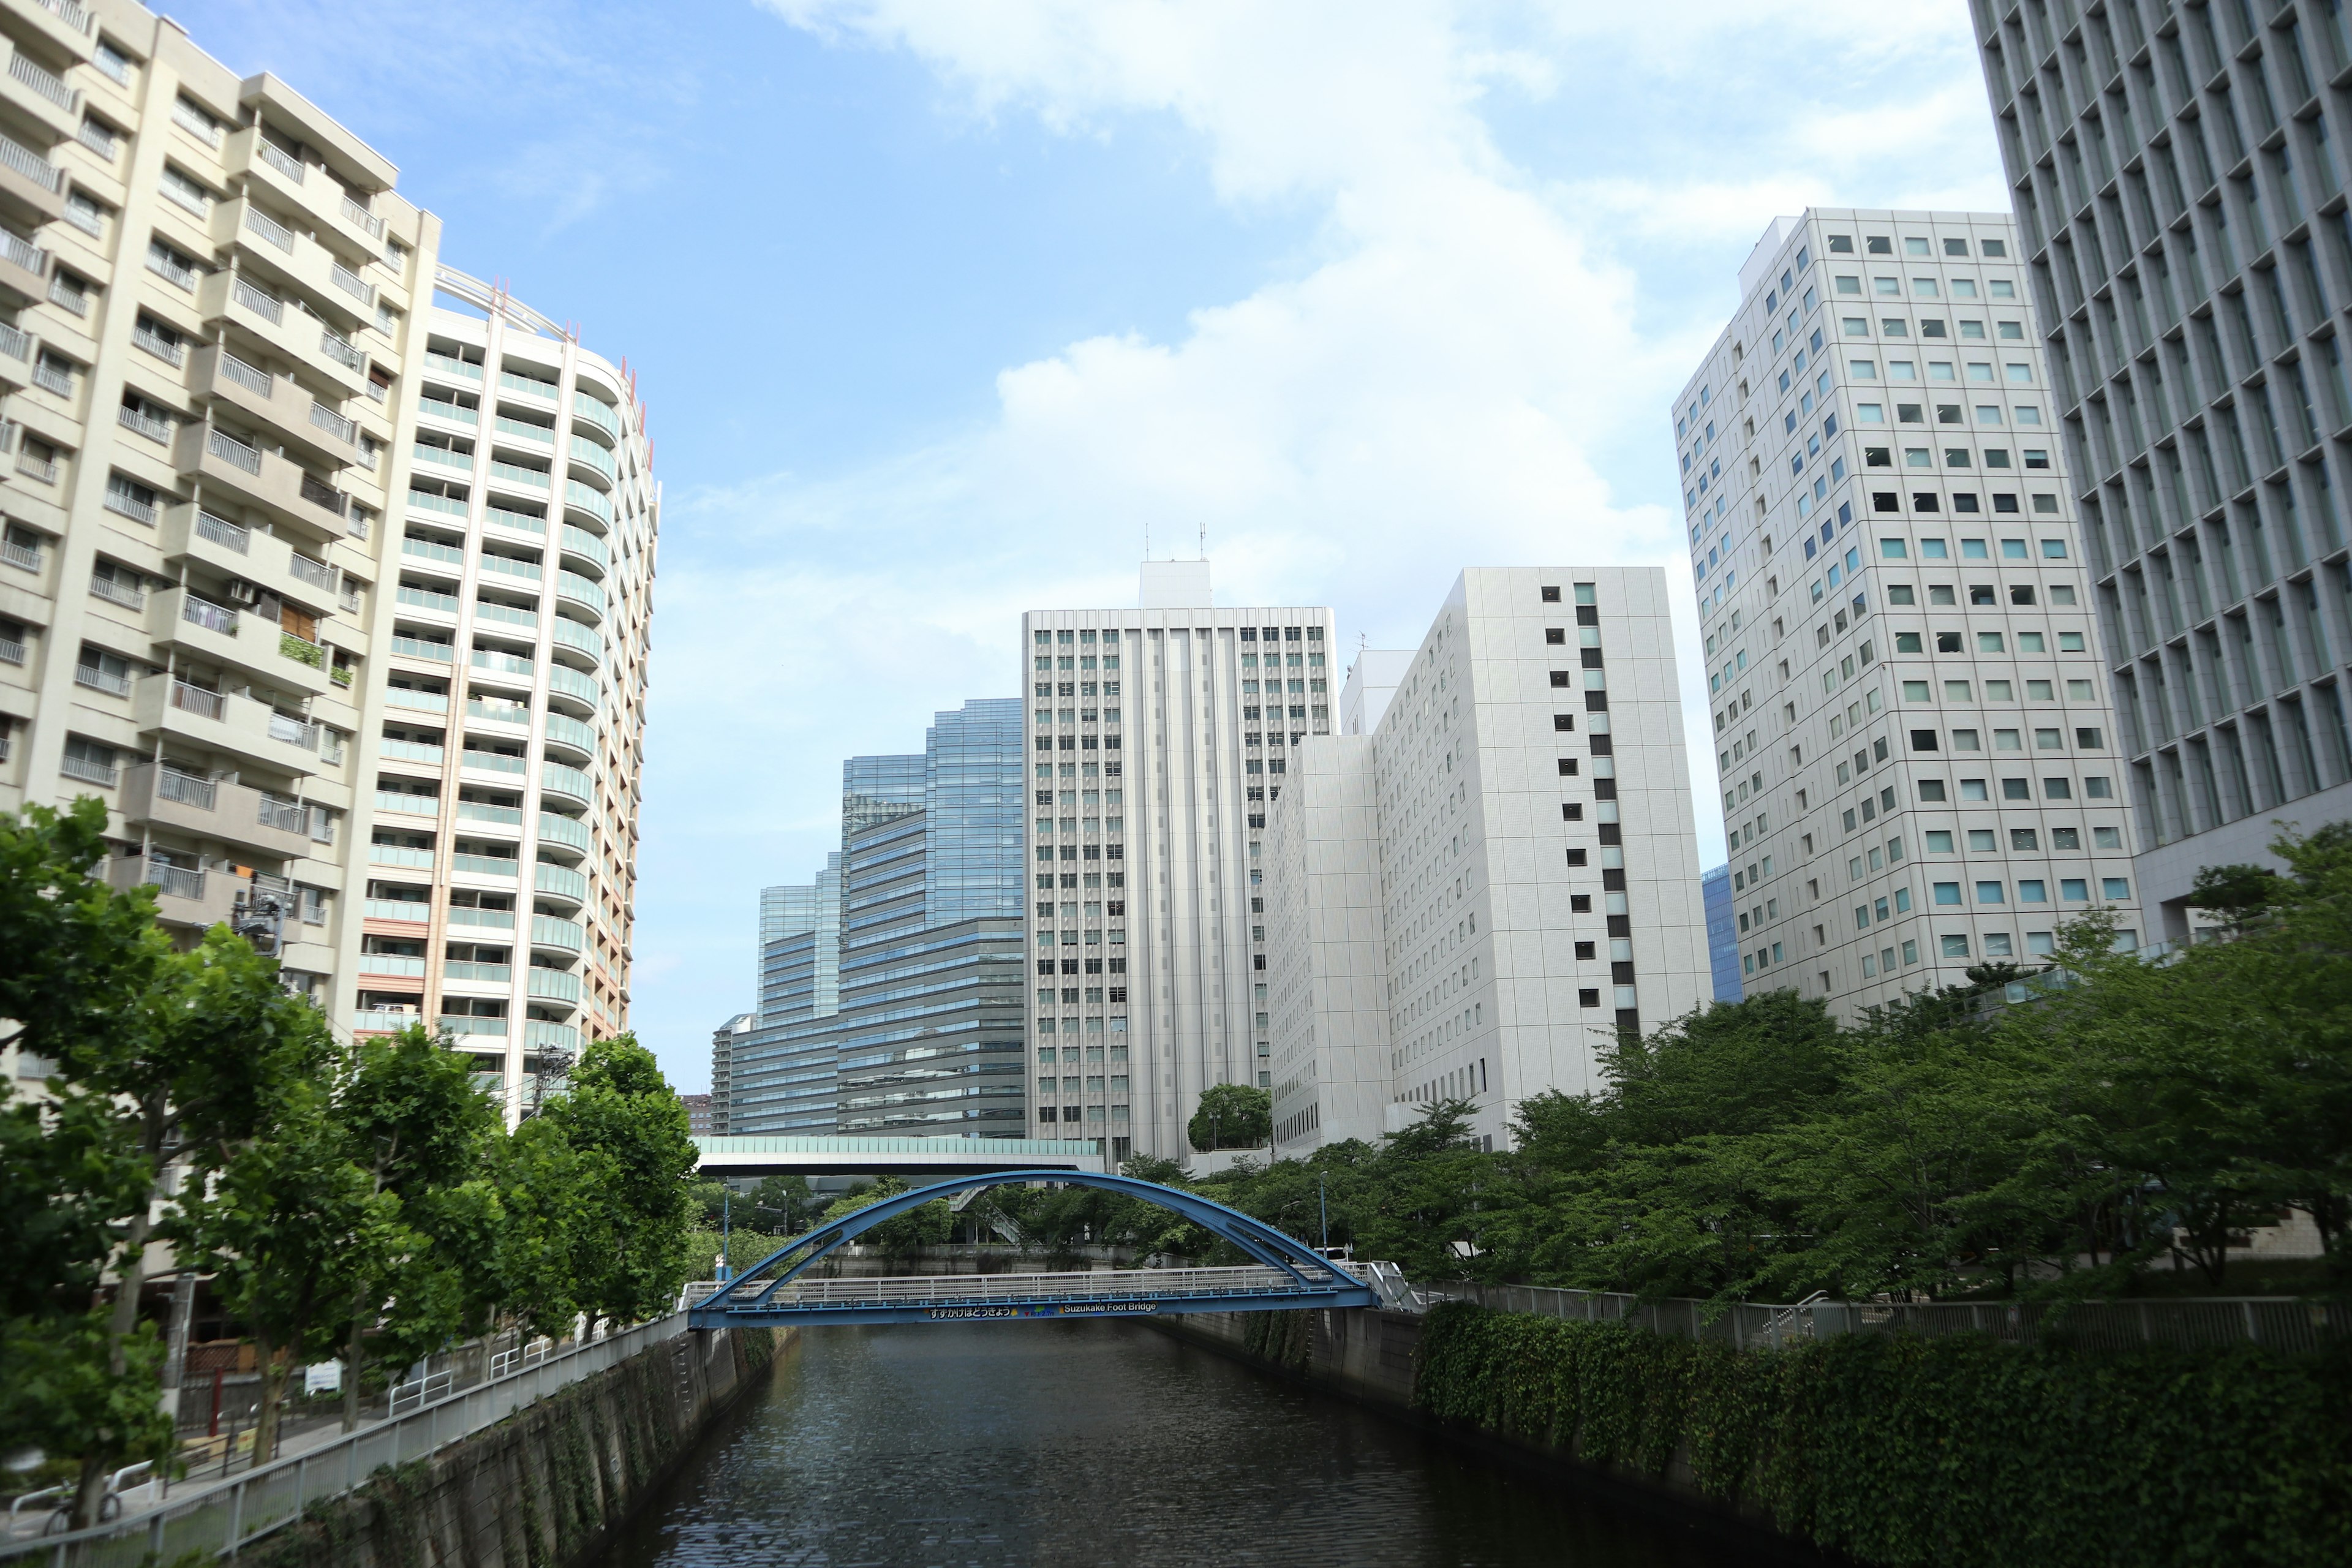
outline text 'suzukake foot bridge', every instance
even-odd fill
[[[690,1307],[689,1324],[696,1329],[831,1323],[913,1322],[1367,1307],[1377,1301],[1371,1287],[1315,1249],[1240,1212],[1181,1191],[1131,1177],[1083,1172],[1037,1169],[960,1177],[894,1195],[800,1236]],[[1090,1186],[1150,1202],[1181,1215],[1256,1261],[1251,1266],[1201,1268],[1157,1268],[930,1277],[803,1279],[811,1266],[864,1232],[898,1215],[966,1189],[1034,1182]]]

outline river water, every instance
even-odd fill
[[[1564,1484],[1508,1473],[1348,1402],[1299,1388],[1138,1325],[1077,1321],[816,1329],[709,1436],[689,1468],[645,1510],[608,1553],[603,1568],[716,1568],[743,1564],[860,1568],[1315,1565],[1430,1568],[1717,1568],[1757,1561],[1755,1549],[1591,1498]]]

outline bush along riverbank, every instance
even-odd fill
[[[2252,1564],[2332,1568],[2352,1561],[2352,1354],[2344,1347],[2297,1356],[2253,1347],[2104,1352],[2000,1342],[1981,1336],[1843,1335],[1772,1352],[1675,1340],[1622,1324],[1571,1321],[1448,1303],[1427,1315],[1416,1356],[1414,1404],[1432,1415],[1641,1479],[1682,1487],[1802,1540],[1888,1568],[2016,1568]]]

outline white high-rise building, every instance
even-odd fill
[[[1286,1153],[1398,1130],[1437,1099],[1475,1099],[1475,1130],[1494,1147],[1504,1143],[1519,1101],[1549,1089],[1585,1094],[1604,1089],[1595,1060],[1616,1033],[1653,1027],[1702,1005],[1711,989],[1666,581],[1658,568],[1475,569],[1462,574],[1417,650],[1361,652],[1348,674],[1346,734],[1307,742],[1270,816],[1265,889],[1276,1147]]]
[[[1026,922],[1034,973],[1028,1010],[1035,1127],[1041,1135],[1102,1139],[1107,1156],[1187,1157],[1186,1124],[1211,1084],[1270,1082],[1259,860],[1265,814],[1303,742],[1331,731],[1331,615],[1327,608],[1211,607],[1207,561],[1144,563],[1139,609],[1032,611],[1024,617],[1024,728],[1030,736],[1031,899]]]
[[[2132,832],[2083,549],[2011,220],[2004,214],[1815,209],[1773,223],[1741,271],[1741,306],[1674,407],[1732,874],[1743,984],[1752,992],[1782,984],[1831,999],[1843,1016],[1926,986],[1962,983],[1968,966],[2046,953],[2062,919],[2106,905],[2137,941]]]

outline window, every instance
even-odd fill
[[[1950,830],[1928,830],[1926,835],[1927,851],[1931,854],[1949,854],[1954,852],[1954,836]]]
[[[1932,890],[1932,900],[1937,905],[1959,905],[1962,901],[1960,885],[1957,882],[1935,882]]]
[[[2065,901],[2088,902],[2087,880],[2079,879],[2062,879],[2060,882],[2061,899]]]
[[[1940,938],[1942,955],[1947,958],[1967,959],[1969,955],[1969,937],[1963,935],[1946,935]]]
[[[2102,881],[2102,897],[2108,901],[2123,901],[2129,900],[2128,879],[2124,878],[2104,878]]]
[[[2018,901],[2021,903],[2043,903],[2048,901],[2046,882],[2040,879],[2021,879],[2017,885]]]

